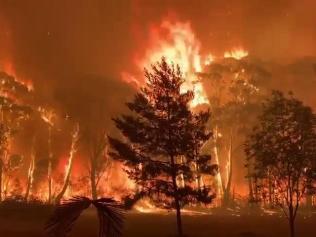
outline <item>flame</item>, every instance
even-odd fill
[[[199,73],[203,73],[206,68],[214,62],[223,58],[232,58],[239,60],[248,56],[248,52],[241,47],[226,51],[221,55],[216,57],[211,53],[201,54],[201,45],[194,33],[189,22],[172,22],[168,20],[164,20],[160,25],[151,28],[149,44],[142,57],[135,61],[139,69],[148,68],[153,64],[160,60],[163,56],[169,64],[179,65],[185,79],[180,92],[184,93],[189,90],[193,91],[195,96],[190,105],[193,108],[199,105],[206,104],[210,104],[204,87],[198,76]],[[137,211],[146,213],[159,212],[160,210],[158,209],[147,200],[137,203],[135,208]],[[123,80],[129,83],[132,83],[138,87],[143,86],[144,82],[131,74],[124,72],[120,75],[122,75]],[[218,173],[215,178],[217,187],[217,191],[218,197],[221,197],[223,193],[222,186],[222,176]],[[219,160],[217,148],[214,148],[215,158],[217,164],[219,164]],[[204,182],[201,176],[201,180],[196,179],[196,186],[200,182]],[[222,134],[216,131],[218,139]],[[192,213],[189,209],[187,213]]]
[[[73,164],[73,159],[77,149],[76,146],[78,141],[79,131],[79,125],[76,125],[75,129],[72,135],[72,140],[70,152],[69,154],[69,158],[65,167],[65,173],[64,182],[66,182],[69,177]]]
[[[149,45],[145,50],[143,55],[136,60],[137,68],[142,71],[144,67],[149,68],[151,64],[161,60],[164,56],[168,63],[179,64],[185,81],[181,89],[183,93],[189,90],[193,90],[195,97],[189,106],[194,107],[203,104],[210,104],[204,87],[202,83],[199,79],[198,73],[203,73],[205,68],[217,60],[223,58],[234,58],[238,60],[248,56],[248,52],[241,48],[236,48],[225,52],[215,56],[211,53],[202,54],[201,45],[191,27],[190,22],[173,22],[165,20],[157,26],[152,27],[150,36]],[[100,183],[100,195],[105,194],[119,200],[123,196],[137,188],[135,183],[124,173],[117,172],[117,170],[122,170],[126,168],[118,163],[113,165],[109,171]],[[67,164],[63,163],[62,167],[58,170],[61,182],[69,182],[70,176],[72,176],[71,185],[67,185],[66,191],[64,197],[76,193],[81,194],[90,195],[89,187],[89,183],[82,184],[79,188],[74,186],[75,178],[81,177],[74,177],[74,166],[80,160],[75,157],[78,134],[76,131],[72,138],[72,143],[70,153],[67,159]],[[37,108],[43,121],[49,125],[50,133],[54,126],[54,122],[55,114],[53,110],[40,107]],[[29,82],[20,80],[17,76],[13,66],[9,61],[5,63],[3,68],[5,72],[11,75],[30,90],[33,90],[33,85]],[[136,205],[135,209],[141,212],[157,212],[162,211],[147,200]],[[49,193],[48,186],[45,179],[32,193],[42,200],[47,199],[47,194]],[[142,81],[135,75],[125,72],[121,72],[122,79],[139,87],[144,86],[144,81]],[[49,151],[50,162],[48,166],[48,179],[52,181],[52,177],[53,173],[51,160],[52,156],[51,147]],[[34,164],[31,162],[28,172],[28,177],[33,184]],[[57,183],[58,179],[54,177],[54,189],[51,193],[55,193],[61,188],[62,184]],[[222,187],[222,181],[220,176],[217,176],[219,186]],[[51,134],[48,138],[48,143],[51,144]],[[109,181],[115,180],[114,185]],[[221,137],[219,131],[216,136]],[[198,186],[198,179],[195,184]],[[191,213],[191,211],[186,212]]]
[[[48,110],[42,107],[38,107],[38,111],[40,114],[40,115],[44,122],[45,122],[52,127],[54,126],[53,120],[55,116],[55,114],[53,110]]]
[[[26,201],[28,197],[28,196],[32,191],[34,179],[35,163],[35,156],[34,151],[32,151],[30,165],[29,164],[28,175],[28,184],[26,196]]]
[[[24,80],[19,77],[18,76],[14,67],[10,60],[3,62],[3,71],[7,73],[9,75],[13,76],[15,81],[16,80],[19,84],[20,83],[25,86],[28,90],[30,92],[34,90],[34,87],[32,81],[28,80]]]
[[[211,54],[209,54],[206,58],[204,62],[204,65],[208,66],[209,65],[215,60],[214,56]]]
[[[206,56],[201,54],[201,45],[194,33],[189,22],[172,22],[168,20],[163,20],[161,24],[157,27],[152,27],[150,33],[149,47],[145,51],[144,56],[136,60],[137,65],[140,70],[144,68],[150,68],[150,66],[160,60],[163,56],[169,64],[179,65],[185,79],[180,92],[184,93],[189,90],[193,91],[195,96],[190,105],[193,108],[202,104],[210,104],[205,90],[201,81],[199,80],[198,73],[202,73],[204,68],[214,62],[217,58],[211,53],[206,54]],[[224,52],[224,58],[234,58],[238,60],[248,56],[248,52],[242,48],[236,48],[232,50]],[[131,83],[139,87],[145,83],[136,77],[126,72],[122,72],[121,75],[122,79],[128,83]]]
[[[135,205],[134,209],[139,212],[144,213],[152,213],[165,212],[166,210],[159,208],[152,204],[149,199],[144,199],[140,201]]]
[[[200,52],[200,44],[193,32],[189,23],[185,23],[177,22],[173,24],[170,21],[164,20],[158,28],[152,28],[151,41],[151,46],[145,54],[145,57],[138,62],[140,68],[149,68],[151,64],[155,63],[165,57],[167,62],[171,64],[179,65],[184,77],[186,80],[182,86],[181,90],[182,94],[191,89],[194,92],[195,96],[191,104],[191,108],[201,104],[210,104],[202,84],[199,80],[196,74],[203,71]],[[210,54],[208,60],[213,57]]]
[[[239,60],[243,58],[248,56],[248,52],[241,48],[237,49],[235,49],[230,51],[226,51],[224,54],[224,58],[233,58]]]

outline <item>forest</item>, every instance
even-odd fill
[[[164,236],[283,237],[311,237],[315,235],[316,205],[316,49],[314,43],[316,32],[312,26],[315,4],[307,2],[298,4],[293,1],[267,1],[263,6],[265,10],[259,13],[260,4],[256,1],[222,3],[202,1],[198,4],[163,1],[159,3],[127,0],[111,1],[71,2],[62,5],[33,0],[28,3],[0,0],[0,142],[0,236],[49,236],[53,237],[84,236],[115,237]]]

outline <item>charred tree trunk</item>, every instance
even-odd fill
[[[290,233],[290,237],[295,237],[295,218],[294,209],[292,204],[290,204],[289,207],[289,216],[288,220],[289,220]]]
[[[103,173],[105,172],[105,167],[102,167],[102,163],[101,159],[106,157],[107,158],[106,162],[108,162],[107,151],[107,139],[105,130],[104,130],[99,133],[95,132],[97,133],[92,134],[92,137],[90,137],[91,141],[90,148],[91,146],[90,161],[90,175],[91,195],[92,199],[97,199],[98,197],[98,185]]]
[[[258,202],[259,198],[258,185],[258,178],[256,177],[254,177],[254,186],[255,184],[254,196],[255,202]]]
[[[272,206],[273,206],[273,199],[272,194],[273,196],[272,186],[272,182],[271,177],[270,170],[268,170],[268,188],[269,194],[268,192],[269,198],[268,196],[269,200],[269,205]]]
[[[49,128],[48,133],[49,131],[48,138],[48,150],[49,154],[48,165],[48,177],[47,175],[48,181],[48,204],[51,204],[52,202],[52,153],[51,140],[51,136],[52,128],[50,125]]]
[[[254,199],[253,184],[253,180],[252,180],[250,168],[250,164],[248,164],[248,166],[247,173],[248,171],[247,177],[248,181],[249,195],[249,200],[251,203]]]
[[[3,188],[3,162],[1,158],[0,160],[0,201],[1,203],[3,196],[2,198]]]
[[[70,152],[69,157],[68,164],[65,176],[64,183],[64,184],[61,191],[60,192],[56,197],[55,203],[58,204],[59,204],[65,193],[69,185],[71,176],[71,173],[73,165],[73,159],[76,151],[76,147],[78,139],[79,132],[79,128],[78,124],[75,128],[75,129],[72,136],[72,140]]]
[[[215,175],[215,179],[217,183],[217,190],[216,192],[219,198],[222,198],[223,192],[223,186],[221,174],[220,169],[219,155],[218,148],[218,127],[216,126],[214,130],[214,152],[215,164],[217,164],[219,168],[217,174]]]
[[[223,202],[224,206],[230,205],[229,204],[231,197],[231,190],[232,176],[233,172],[232,165],[232,133],[230,137],[230,142],[228,154],[228,173],[226,187],[223,187],[224,194],[223,197]]]
[[[33,151],[32,151],[30,164],[29,166],[28,173],[28,177],[26,190],[25,197],[24,197],[26,202],[27,200],[28,202],[28,198],[32,188],[33,184],[34,173],[35,165],[35,155]]]
[[[96,164],[95,159],[92,158],[90,161],[91,165],[90,177],[91,187],[91,195],[93,200],[97,199],[97,192],[96,175]]]
[[[172,180],[174,192],[175,207],[176,211],[177,225],[177,232],[179,237],[183,236],[182,222],[181,213],[181,209],[180,202],[178,194],[178,189],[177,180],[176,180],[177,178],[175,166],[175,161],[173,156],[171,156],[172,177]]]

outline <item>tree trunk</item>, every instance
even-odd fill
[[[230,144],[228,154],[228,171],[227,182],[226,187],[223,188],[224,194],[223,198],[223,202],[224,206],[228,206],[231,198],[231,191],[232,175],[233,171],[232,166],[232,135],[231,133],[230,140]]]
[[[72,140],[70,152],[68,161],[68,165],[66,171],[64,183],[63,187],[59,194],[56,197],[55,203],[58,204],[59,204],[65,193],[69,185],[71,176],[71,173],[73,165],[73,159],[76,151],[76,147],[78,139],[79,131],[79,125],[76,125],[75,129],[72,136]]]
[[[95,158],[91,158],[91,170],[90,175],[91,191],[91,195],[93,200],[97,199],[97,193],[96,176],[96,165],[93,159]]]
[[[268,184],[269,194],[268,192],[269,198],[269,205],[272,206],[273,206],[272,190],[272,182],[271,177],[270,170],[268,170]]]
[[[2,200],[2,196],[3,188],[2,190],[3,184],[3,164],[1,159],[0,162],[0,203]]]
[[[26,192],[24,198],[27,203],[28,199],[29,196],[31,183],[29,179],[28,180],[26,190]]]
[[[48,157],[49,155],[48,164],[48,177],[47,175],[48,181],[48,204],[51,204],[52,202],[52,157],[51,140],[51,131],[52,129],[50,125],[49,124],[49,128],[48,133],[49,131],[48,138]]]
[[[179,237],[183,236],[182,223],[181,214],[181,210],[178,198],[176,198],[176,207],[177,223],[177,228]]]
[[[35,161],[35,157],[34,144],[34,140],[33,143],[33,147],[31,153],[31,159],[28,171],[27,187],[26,189],[25,198],[24,196],[26,203],[28,200],[28,198],[32,188],[33,184],[34,177]]]
[[[220,169],[219,157],[218,150],[218,140],[217,142],[218,136],[218,130],[217,125],[214,130],[214,144],[215,142],[214,148],[214,152],[215,164],[217,164],[219,168],[217,174],[215,175],[215,179],[217,183],[217,187],[216,194],[217,194],[219,199],[221,199],[223,194],[223,187],[221,174]]]
[[[254,189],[255,187],[254,192],[254,197],[256,202],[260,201],[259,200],[259,194],[258,190],[259,192],[258,187],[258,178],[256,177],[254,177],[254,185],[255,185]]]
[[[294,211],[293,206],[294,205],[290,204],[289,209],[289,221],[290,233],[290,237],[295,237],[295,222]]]
[[[249,195],[249,200],[252,201],[254,200],[253,185],[252,177],[250,175],[250,168],[248,168],[248,175],[247,179],[248,179]]]
[[[178,195],[177,185],[176,181],[176,177],[174,176],[172,177],[173,183],[173,185],[175,190],[174,194],[175,204],[176,211],[177,225],[177,229],[178,235],[179,237],[183,236],[182,224],[181,213],[181,209],[179,200]]]
[[[175,166],[175,161],[173,156],[171,156],[171,165],[173,170],[172,173],[172,180],[174,191],[175,209],[176,209],[177,227],[177,232],[179,237],[183,236],[182,221],[181,216],[181,212],[180,201],[178,195],[178,191],[177,180]]]

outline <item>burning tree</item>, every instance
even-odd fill
[[[28,201],[28,198],[32,190],[33,186],[34,179],[35,163],[35,140],[34,138],[31,154],[31,159],[28,170],[27,185],[25,195],[25,201]]]
[[[224,206],[232,204],[231,185],[232,187],[233,170],[237,152],[242,152],[240,148],[244,142],[245,136],[255,121],[260,109],[259,105],[266,92],[262,82],[266,83],[269,79],[269,73],[248,58],[244,58],[248,53],[242,50],[225,54],[224,59],[210,63],[203,73],[198,73],[203,82],[208,93],[208,98],[211,103],[211,111],[213,115],[212,125],[214,136],[212,142],[214,157],[219,166],[219,173],[217,174],[218,190],[217,192]],[[249,183],[250,197],[252,197],[252,182],[249,178]]]
[[[76,152],[77,148],[77,145],[79,137],[79,126],[80,125],[76,124],[74,130],[72,134],[72,138],[70,151],[68,159],[68,163],[67,163],[65,172],[64,181],[63,185],[61,190],[56,197],[55,202],[55,203],[59,204],[65,193],[66,192],[70,182],[74,156]]]
[[[253,163],[255,168],[253,176],[260,181],[263,186],[267,188],[274,186],[274,200],[283,210],[289,222],[290,232],[291,237],[295,236],[295,230],[294,225],[300,203],[302,198],[306,193],[309,178],[309,172],[313,167],[312,165],[315,160],[316,154],[315,143],[316,145],[315,120],[315,116],[312,112],[311,108],[304,105],[290,94],[289,97],[285,97],[281,92],[276,91],[272,93],[272,98],[267,100],[264,104],[262,115],[260,117],[260,123],[253,131],[246,143],[245,150],[249,161]]]
[[[100,130],[94,134],[94,136],[89,139],[90,151],[89,157],[90,167],[89,171],[90,177],[91,191],[91,195],[93,199],[97,199],[98,197],[98,186],[101,179],[107,168],[108,168],[109,158],[107,155],[107,149],[108,143],[106,134],[105,130]]]
[[[21,122],[29,117],[32,111],[31,107],[24,102],[29,94],[30,90],[25,84],[17,80],[13,77],[4,72],[0,72],[0,80],[1,84],[0,89],[0,128],[1,126],[0,137],[1,154],[0,163],[0,201],[2,200],[3,190],[5,185],[6,193],[9,183],[10,177],[10,173],[17,168],[18,168],[17,161],[22,159],[16,159],[17,157],[21,158],[21,156],[11,154],[10,145],[12,137],[18,130],[21,124]]]
[[[122,161],[127,167],[126,171],[130,178],[136,182],[138,189],[133,201],[145,196],[150,197],[155,204],[163,208],[176,209],[178,234],[182,236],[181,209],[187,204],[201,202],[206,204],[211,202],[214,196],[211,192],[211,188],[205,185],[194,186],[194,182],[200,178],[201,174],[211,174],[217,167],[210,164],[211,155],[201,155],[201,146],[211,137],[211,132],[207,131],[206,124],[210,115],[208,111],[194,114],[189,110],[189,104],[194,97],[193,91],[181,92],[181,87],[185,81],[179,67],[169,66],[163,57],[162,62],[152,65],[152,71],[145,70],[145,75],[147,82],[146,86],[135,96],[134,101],[127,104],[133,115],[127,115],[114,119],[115,124],[125,137],[124,142],[109,136],[110,143],[113,149],[112,156]]]
[[[52,200],[52,191],[53,181],[52,176],[53,164],[52,166],[53,161],[52,142],[52,130],[54,126],[54,122],[53,121],[56,116],[56,115],[53,110],[49,109],[46,109],[42,107],[40,107],[39,106],[38,111],[42,120],[47,124],[48,128],[48,161],[47,170],[48,190],[48,203],[51,204]]]

